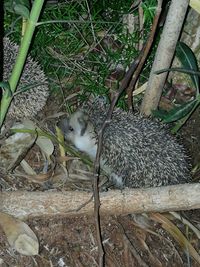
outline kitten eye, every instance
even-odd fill
[[[69,131],[71,131],[71,132],[75,130],[70,126],[69,127]]]

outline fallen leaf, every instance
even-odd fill
[[[12,216],[2,212],[0,212],[0,224],[2,228],[6,235],[9,245],[21,254],[28,256],[38,255],[39,251],[39,243],[37,238],[35,234],[30,228],[28,225]]]

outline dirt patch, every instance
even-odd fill
[[[36,234],[40,243],[40,256],[29,257],[20,255],[8,246],[6,239],[1,231],[0,237],[1,241],[0,257],[4,262],[8,266],[32,267],[33,266],[45,267],[54,266],[82,266],[86,267],[94,266],[98,266],[97,247],[94,221],[92,217],[85,217],[62,218],[54,218],[46,220],[45,218],[37,218],[27,221],[29,225]],[[172,266],[176,267],[181,266],[187,266],[187,256],[171,237],[157,224],[150,221],[148,226],[145,230],[143,225],[139,225],[132,216],[115,217],[101,218],[102,228],[102,237],[105,253],[105,266],[111,267],[124,266],[130,267],[149,266]],[[191,266],[198,266],[195,262],[191,261]],[[141,215],[139,219],[141,223]]]

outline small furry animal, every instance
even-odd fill
[[[20,81],[17,87],[17,94],[15,94],[10,106],[7,116],[7,120],[12,119],[10,118],[16,119],[33,118],[38,112],[42,110],[42,109],[46,103],[49,93],[48,85],[47,80],[44,73],[39,64],[35,61],[29,56],[28,56],[21,76]],[[8,80],[10,76],[19,50],[19,46],[6,37],[4,37],[3,42],[4,50],[3,48],[4,53],[3,58],[3,80],[6,81]]]
[[[190,165],[187,161],[188,159],[182,146],[178,144],[174,137],[170,135],[164,127],[159,123],[143,117],[138,114],[129,114],[119,109],[115,109],[112,116],[112,120],[104,130],[101,159],[101,166],[109,176],[111,181],[119,188],[128,187],[134,188],[147,187],[151,187],[184,183],[191,181],[190,170]],[[92,160],[95,159],[97,148],[97,134],[106,116],[108,106],[96,101],[89,106],[86,105],[83,110],[79,110],[72,114],[69,118],[65,118],[60,121],[58,125],[64,132],[65,139],[69,141],[79,150],[89,155]]]

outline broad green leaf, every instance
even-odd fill
[[[196,98],[195,100],[193,100],[180,106],[175,108],[171,110],[163,121],[166,123],[168,123],[176,121],[182,118],[188,114],[194,107],[197,102]]]
[[[153,116],[162,120],[162,121],[166,119],[168,116],[168,112],[166,110],[160,109],[156,109],[158,110],[153,110],[152,112]]]
[[[17,0],[13,1],[16,2],[14,3],[18,5],[19,4],[24,6],[28,8],[29,10],[30,8],[30,1],[28,0]]]
[[[195,104],[194,105],[190,112],[184,117],[178,121],[171,131],[173,133],[171,134],[175,134],[185,123],[191,115],[199,105],[200,103],[200,93],[196,98]]]
[[[29,13],[30,15],[29,10],[26,6],[19,4],[18,4],[14,6],[14,10],[16,14],[20,15],[25,18],[28,19],[29,17]]]
[[[185,69],[191,70],[198,71],[198,66],[196,58],[193,52],[186,44],[182,42],[178,42],[176,48],[176,55],[179,60]],[[196,75],[190,75],[191,78],[193,82],[195,87],[198,91],[199,93],[199,77]]]
[[[29,18],[30,3],[29,0],[6,0],[8,1],[4,1],[4,8],[10,12],[12,12],[22,16],[25,18]]]
[[[163,122],[168,123],[176,121],[186,116],[194,107],[198,101],[197,99],[196,99],[177,107],[174,108],[168,112],[164,110],[156,110],[152,111],[152,114],[156,117],[162,120]]]

